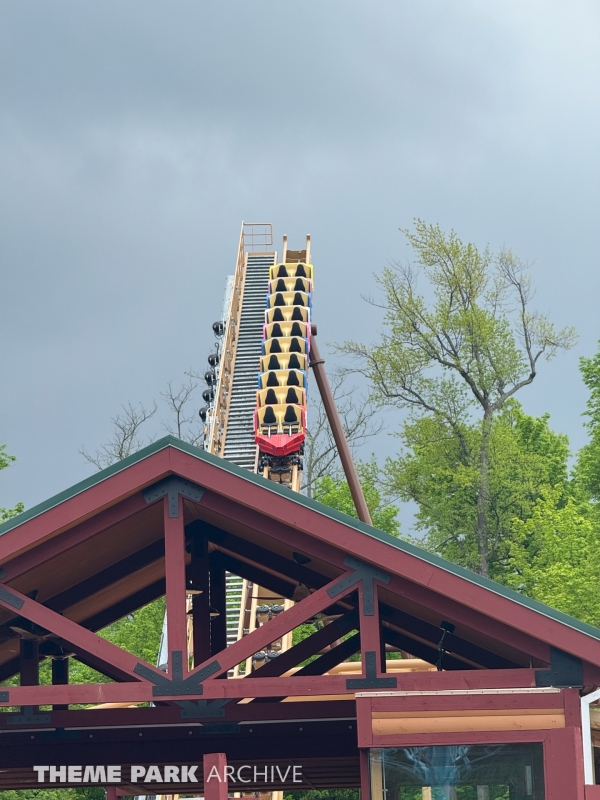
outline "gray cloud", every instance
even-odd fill
[[[555,0],[426,1],[418,4],[385,0],[308,0],[300,5],[265,0],[219,3],[141,1],[91,3],[59,0],[48,4],[1,3],[0,209],[2,222],[0,438],[20,460],[0,477],[0,505],[39,502],[89,473],[76,449],[97,446],[109,433],[109,419],[125,400],[150,400],[191,366],[203,366],[211,338],[210,324],[219,313],[225,276],[232,270],[240,219],[267,219],[294,240],[312,233],[317,273],[316,318],[324,341],[375,336],[380,319],[359,297],[373,285],[371,275],[392,259],[409,256],[398,229],[418,215],[481,244],[508,245],[534,264],[539,304],[562,324],[575,323],[581,334],[580,347],[546,368],[523,400],[530,413],[552,412],[553,424],[580,446],[584,440],[580,417],[586,399],[577,370],[578,355],[594,353],[597,337],[598,261],[596,239],[599,191],[598,135],[600,108],[598,85],[600,12],[593,1],[577,0],[567,6]],[[381,453],[395,446],[383,438]]]

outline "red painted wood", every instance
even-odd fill
[[[136,664],[145,662],[81,626],[11,588],[11,593],[23,601],[23,605],[19,610],[19,615],[53,632],[67,642],[94,656],[98,661],[111,667],[111,671],[118,670],[125,679],[140,681],[139,677],[133,672]],[[12,612],[15,608],[0,598],[0,606]],[[146,664],[150,669],[162,675],[162,673],[152,665]]]
[[[274,618],[218,654],[220,669],[212,675],[210,680],[222,674],[242,661],[263,649],[269,644],[332,604],[332,600],[326,590],[336,583],[332,582]],[[209,659],[193,670],[192,674],[211,663],[213,659]],[[351,586],[342,594],[335,599],[339,599],[352,591],[357,587]]]
[[[195,667],[210,657],[211,653],[210,646],[209,586],[209,569],[207,540],[197,538],[192,541],[192,556],[188,574],[193,586],[202,593],[192,595],[193,653]]]
[[[204,800],[227,800],[228,792],[228,786],[226,778],[225,768],[227,765],[227,759],[225,753],[204,754],[203,761],[204,793]]]
[[[109,785],[105,787],[106,796],[106,800],[118,800],[119,796],[118,790],[116,786],[112,785]]]
[[[221,562],[220,553],[216,552],[209,557],[210,573],[210,604],[219,614],[210,619],[210,629],[211,655],[216,655],[227,648],[227,612],[226,589],[226,579],[225,568]]]
[[[375,714],[388,711],[421,711],[428,710],[451,711],[463,709],[467,710],[530,709],[550,708],[563,709],[565,700],[563,691],[529,694],[525,693],[511,694],[504,693],[494,694],[415,695],[390,697],[363,697],[357,698],[357,705],[368,705],[369,709]]]
[[[580,731],[574,728],[550,731],[544,741],[544,766],[546,790],[546,800],[585,800],[583,769],[583,753],[581,735]]]
[[[78,524],[125,499],[169,474],[170,452],[171,448],[166,448],[112,476],[5,533],[0,538],[0,564],[8,558],[25,551],[47,537],[53,536]]]
[[[581,719],[581,701],[579,689],[566,689],[562,692],[564,701],[565,721],[567,726],[575,727],[581,729],[582,722]]]
[[[155,707],[75,709],[53,713],[51,723],[30,723],[28,727],[42,730],[49,727],[64,728],[106,728],[115,727],[122,728],[140,726],[183,725],[180,707],[173,705],[165,705]],[[356,716],[356,707],[353,699],[350,695],[347,701],[326,701],[305,703],[285,703],[237,704],[233,702],[225,706],[225,715],[220,721],[254,720],[262,721],[266,719],[286,721],[290,719],[325,720],[332,718],[354,720]],[[7,713],[0,713],[0,729],[15,732],[8,722],[11,715]]]
[[[187,676],[188,670],[186,599],[185,583],[186,579],[185,546],[183,499],[179,494],[178,501],[178,517],[169,517],[169,499],[166,495],[163,500],[165,545],[166,603],[168,651],[168,668],[169,674],[173,673],[172,655],[175,650],[182,653],[183,676]]]
[[[359,624],[361,649],[363,669],[364,674],[365,654],[370,651],[374,651],[376,655],[376,671],[378,675],[381,674],[382,667],[381,652],[381,644],[378,593],[378,584],[374,581],[373,591],[375,596],[374,601],[374,614],[369,616],[365,615],[364,610],[364,587],[362,583],[359,586]]]
[[[343,563],[348,551],[343,551],[327,542],[294,528],[289,519],[289,513],[281,519],[273,518],[270,513],[259,508],[253,509],[232,501],[225,495],[212,491],[205,491],[199,505],[203,508],[215,512],[227,520],[247,527],[285,544],[293,546],[295,550],[308,553],[314,557],[333,565],[342,571],[347,569]],[[240,499],[235,497],[236,502]]]
[[[456,745],[497,744],[523,742],[537,742],[544,741],[546,736],[553,732],[548,730],[538,730],[534,731],[509,731],[469,732],[417,734],[386,736],[373,736],[371,747],[398,747],[444,745]]]
[[[359,754],[360,764],[360,800],[371,800],[370,780],[369,755],[367,750],[360,750]]]
[[[468,608],[477,609],[484,614],[532,637],[558,647],[600,666],[600,642],[588,636],[490,590],[408,553],[401,553],[386,543],[349,528],[341,522],[324,516],[300,504],[292,504],[283,496],[249,483],[230,473],[222,473],[217,477],[205,469],[208,465],[178,450],[172,454],[171,463],[184,476],[200,482],[208,489],[229,498],[235,497],[237,502],[249,509],[255,509],[275,519],[286,520],[287,524],[299,531],[307,532],[315,539],[353,553],[356,557],[391,571],[405,579],[424,586],[446,598],[454,600]],[[209,506],[210,495],[206,492],[200,504]]]
[[[3,568],[6,574],[2,581],[7,583],[34,568],[69,550],[90,538],[123,521],[145,509],[147,505],[140,492],[132,496],[71,529],[38,544],[34,548],[4,564]]]
[[[38,641],[26,639],[22,638],[20,642],[20,685],[31,686],[39,684],[39,664]]]
[[[67,704],[71,705],[125,702],[139,703],[153,701],[152,690],[152,684],[144,681],[139,682],[69,685],[29,686],[8,687],[9,701],[0,705],[46,705]]]
[[[547,644],[505,623],[498,621],[479,611],[477,607],[465,606],[443,594],[431,591],[427,586],[411,580],[411,573],[401,579],[393,576],[389,586],[400,595],[438,612],[441,619],[449,619],[530,655],[549,664],[549,648]],[[347,569],[342,564],[348,552],[352,552],[356,544],[351,545],[349,537],[367,538],[368,542],[374,541],[361,533],[347,529],[347,536],[341,550],[313,536],[301,533],[290,526],[265,515],[232,503],[230,499],[215,492],[206,491],[199,504],[233,522],[248,526],[265,535],[338,568]],[[395,571],[407,555],[385,544],[388,551],[382,563],[377,564],[372,557],[364,559],[387,571]],[[336,521],[320,518],[317,529]]]
[[[346,675],[278,678],[266,678],[249,681],[245,679],[207,680],[202,684],[203,694],[187,694],[179,699],[200,699],[297,696],[355,694],[346,688]],[[9,687],[10,700],[3,705],[40,705],[61,703],[78,704],[109,702],[143,702],[153,700],[174,700],[172,696],[152,696],[152,684],[140,681],[126,683],[28,687]],[[398,675],[398,691],[421,691],[493,688],[509,688],[533,686],[535,682],[535,671],[517,670],[420,673],[408,676]]]
[[[585,786],[585,800],[600,800],[600,785],[590,786]]]
[[[434,711],[446,712],[461,710],[504,710],[529,709],[544,709],[555,708],[561,711],[565,705],[565,691],[554,691],[532,694],[478,694],[386,696],[358,697],[356,701],[357,713],[358,741],[359,748],[375,746],[372,728],[372,715],[377,713],[399,711],[407,712]],[[380,746],[397,745],[400,739],[406,745],[413,735],[399,735],[393,737],[387,736],[375,737]],[[578,696],[578,690],[566,690],[573,693]],[[463,733],[455,735],[460,739]]]

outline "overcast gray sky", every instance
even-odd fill
[[[227,274],[233,270],[240,220],[272,221],[278,238],[287,232],[292,247],[311,232],[316,273],[315,319],[323,342],[376,336],[378,319],[359,297],[372,286],[372,273],[408,253],[399,230],[418,215],[481,245],[508,246],[534,265],[538,306],[561,324],[576,324],[581,337],[578,347],[542,369],[538,381],[519,396],[529,413],[551,412],[553,427],[568,434],[575,449],[585,441],[581,415],[587,397],[578,372],[578,356],[594,354],[600,334],[598,253],[600,85],[600,7],[596,0],[369,0],[227,0],[218,4],[193,0],[106,0],[102,2],[0,0],[0,201],[1,205],[0,440],[19,461],[0,473],[0,506],[33,505],[91,474],[77,448],[99,446],[110,433],[110,418],[126,400],[151,402],[170,380],[177,382],[188,367],[203,369]]]

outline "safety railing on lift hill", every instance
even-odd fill
[[[246,253],[269,252],[273,244],[273,229],[271,223],[248,223],[242,222],[230,301],[225,326],[224,337],[221,349],[218,380],[216,385],[212,419],[210,421],[210,435],[207,449],[214,454],[224,458],[224,453],[234,368],[238,340],[240,316],[246,270]]]

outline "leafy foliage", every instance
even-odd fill
[[[418,504],[417,525],[427,536],[417,542],[455,562],[477,571],[479,557],[477,530],[479,472],[478,454],[482,435],[481,426],[466,423],[462,428],[462,439],[458,439],[446,423],[439,418],[423,417],[405,423],[401,434],[403,453],[386,461],[386,486],[389,492]],[[568,486],[567,460],[569,452],[567,438],[550,430],[548,414],[538,418],[526,415],[516,401],[512,399],[495,418],[490,429],[488,487],[486,499],[489,545],[489,575],[502,581],[510,568],[508,557],[514,519],[528,520],[536,502],[550,486],[556,489],[557,502],[564,504]]]
[[[371,400],[381,405],[409,410],[410,424],[422,427],[406,430],[409,441],[432,437],[421,429],[428,424],[446,447],[450,438],[469,472],[468,483],[475,490],[476,514],[468,521],[476,546],[476,559],[469,558],[469,566],[488,576],[497,547],[491,500],[490,465],[494,419],[517,392],[534,381],[541,358],[551,359],[560,350],[572,347],[576,338],[573,328],[556,329],[547,318],[531,309],[532,285],[526,267],[510,250],[502,249],[496,256],[469,243],[464,244],[452,230],[447,236],[439,227],[416,219],[413,231],[404,231],[422,272],[428,280],[431,303],[418,290],[419,271],[404,265],[386,269],[376,279],[384,294],[384,331],[379,342],[373,346],[347,341],[340,349],[353,359],[348,371],[362,373],[371,383]]]
[[[11,509],[1,508],[0,506],[0,525],[2,524],[11,518],[21,513],[24,509],[24,503],[17,503],[15,507]],[[6,445],[0,445],[0,470],[1,470],[7,467],[16,460],[16,457],[11,455],[6,452]]]
[[[356,467],[374,527],[395,536],[400,534],[400,524],[398,518],[398,507],[390,503],[381,490],[378,474],[379,470],[375,462],[371,460],[370,462],[357,462]],[[350,516],[358,517],[347,481],[326,475],[316,481],[313,495],[315,499]]]
[[[591,358],[582,357],[579,362],[584,382],[590,392],[585,414],[587,418],[586,427],[590,436],[590,441],[580,450],[576,473],[578,482],[588,497],[596,501],[600,500],[600,351]]]
[[[600,553],[598,547],[600,535],[600,518],[597,509],[586,503],[582,504],[571,498],[561,507],[556,491],[551,491],[537,502],[532,515],[527,521],[514,519],[514,536],[510,548],[510,557],[513,570],[508,581],[515,588],[544,603],[600,628],[600,595],[596,590],[600,564]]]

